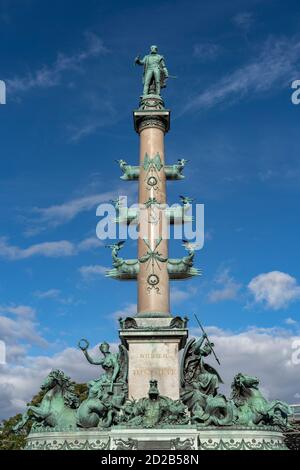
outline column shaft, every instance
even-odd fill
[[[166,227],[164,219],[164,211],[155,203],[151,203],[155,199],[158,204],[166,204],[166,181],[164,169],[164,130],[160,127],[156,127],[147,126],[140,131],[140,166],[139,189],[139,205],[145,205],[148,201],[148,207],[141,210],[140,225],[140,236],[138,242],[138,259],[142,259],[152,250],[152,255],[149,260],[140,264],[138,280],[138,315],[170,316],[169,293],[169,277],[167,267],[167,261],[160,261],[168,258],[168,240],[164,231]],[[148,247],[144,239],[147,239]]]

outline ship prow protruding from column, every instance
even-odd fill
[[[140,268],[140,263],[146,262],[145,260],[139,259],[125,259],[118,256],[118,252],[123,246],[125,242],[121,242],[117,244],[107,246],[112,249],[113,268],[106,271],[106,276],[118,280],[137,280]],[[193,266],[194,262],[195,251],[191,249],[187,249],[188,253],[187,255],[181,258],[169,258],[166,260],[169,277],[170,280],[182,280],[201,275],[203,271]],[[150,253],[145,255],[147,256],[147,261],[150,260]]]
[[[168,165],[164,165],[164,169],[166,180],[181,180],[186,177],[182,174],[188,160],[184,159],[185,158],[181,158],[174,164]],[[140,166],[136,166],[128,164],[125,160],[121,159],[117,161],[123,174],[120,178],[125,181],[136,181],[139,179],[140,171]]]

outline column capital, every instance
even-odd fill
[[[133,114],[134,120],[134,126],[135,130],[139,135],[142,130],[146,128],[153,127],[161,129],[165,134],[169,131],[170,127],[170,110],[160,110],[162,111],[154,110],[134,110]]]
[[[159,128],[165,133],[169,132],[170,126],[170,110],[165,109],[163,100],[160,96],[154,95],[141,96],[140,105],[138,109],[133,111],[134,123],[134,127],[137,133],[140,133],[143,129],[151,127]]]

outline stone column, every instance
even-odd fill
[[[166,202],[166,181],[164,167],[164,137],[169,128],[170,112],[165,109],[161,97],[143,97],[139,110],[134,111],[134,119],[135,129],[140,137],[140,174],[139,178],[140,230],[140,236],[138,242],[139,272],[138,279],[138,306],[137,313],[133,320],[136,326],[132,327],[132,318],[128,328],[124,323],[119,333],[122,342],[128,350],[129,363],[128,378],[128,396],[137,399],[147,396],[148,392],[150,379],[156,379],[161,394],[174,399],[179,399],[180,381],[179,352],[184,346],[188,335],[184,320],[172,324],[173,319],[170,313],[169,298],[169,277],[167,268],[168,248],[168,240],[163,232],[167,225],[163,221],[164,213],[163,206]],[[150,252],[153,256],[149,257]]]
[[[143,110],[135,112],[135,125],[140,137],[140,167],[139,188],[140,220],[140,234],[138,242],[138,256],[140,260],[151,252],[152,256],[148,261],[140,262],[138,280],[138,302],[137,315],[144,317],[170,317],[169,293],[169,277],[167,268],[168,248],[167,230],[168,226],[163,208],[166,203],[166,181],[164,167],[165,160],[164,153],[164,136],[169,128],[169,111],[152,108],[156,106],[160,107],[162,99],[147,100]]]

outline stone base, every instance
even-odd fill
[[[26,441],[25,450],[110,450],[110,438],[107,430],[85,430],[68,431],[56,431],[34,432],[29,434]]]
[[[111,429],[102,430],[50,431],[32,433],[28,436],[25,450],[118,450],[122,451],[129,450],[166,450],[170,451],[179,450],[183,451],[190,450],[288,450],[284,442],[284,436],[280,431],[270,427],[250,428],[243,427],[213,428],[197,428],[193,426],[175,426],[171,428],[154,428],[150,429],[128,428],[117,426]]]
[[[241,427],[229,427],[220,429],[214,428],[208,428],[198,429],[198,449],[201,450],[288,450],[284,442],[284,437],[281,431],[270,427],[251,428]]]
[[[134,319],[137,327],[129,329],[123,329],[119,331],[120,338],[122,342],[128,350],[129,365],[128,376],[128,397],[138,399],[148,396],[149,384],[149,380],[154,379],[158,381],[158,387],[161,395],[166,396],[175,400],[179,399],[180,378],[179,352],[184,346],[188,335],[188,331],[185,327],[175,328],[170,325],[172,321],[172,317],[160,318],[141,318],[137,316]]]
[[[128,449],[133,450],[175,450],[179,449],[186,450],[197,450],[198,446],[198,435],[196,427],[180,426],[175,426],[172,428],[156,428],[148,429],[115,427],[111,432],[111,449],[120,450],[124,450]]]

